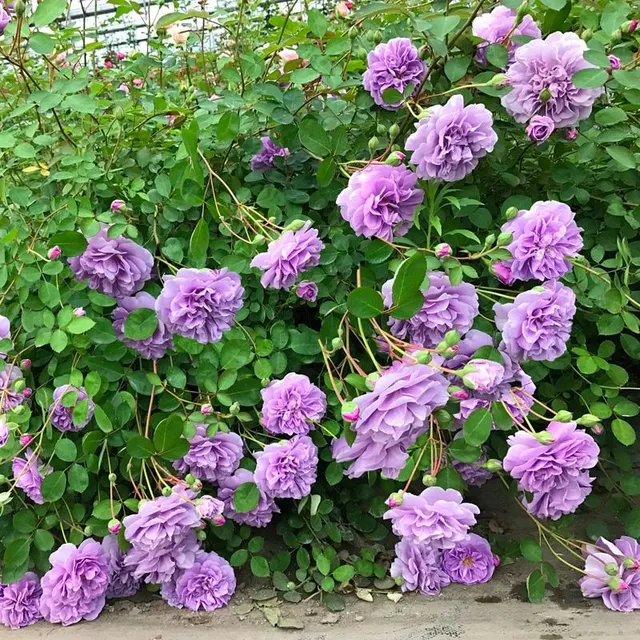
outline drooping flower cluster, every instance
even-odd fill
[[[42,463],[36,454],[32,449],[27,448],[23,458],[19,457],[15,457],[12,462],[12,471],[15,482],[15,486],[23,490],[30,499],[37,504],[44,504],[44,499],[41,492],[41,487],[44,477],[53,471],[52,468]]]
[[[529,210],[521,210],[516,217],[505,223],[502,227],[503,232],[512,234],[513,238],[510,244],[506,246],[513,257],[501,263],[510,270],[510,277],[514,280],[527,280],[536,279],[542,281],[560,278],[571,270],[572,266],[568,258],[576,258],[583,246],[581,230],[574,221],[575,214],[566,204],[555,201],[541,201],[533,204]]]
[[[409,87],[417,88],[426,72],[426,67],[420,56],[418,51],[408,38],[395,38],[380,44],[372,51],[368,53],[367,68],[363,76],[363,86],[369,92],[377,105],[389,110],[398,109],[402,104],[403,100],[396,100],[389,102],[382,96],[387,89],[394,89],[403,95]]]
[[[307,221],[297,230],[287,230],[278,238],[269,243],[267,251],[259,254],[252,260],[251,266],[256,267],[264,272],[261,278],[261,285],[266,288],[282,289],[291,287],[300,274],[319,264],[321,251],[325,248],[318,235],[317,230],[311,227],[311,222]]]
[[[261,391],[263,403],[261,419],[261,423],[267,432],[274,434],[304,435],[314,428],[313,423],[321,420],[326,410],[326,395],[316,385],[312,384],[307,376],[289,372],[282,380],[273,381]]]
[[[289,149],[281,147],[276,144],[267,136],[260,137],[260,139],[262,146],[261,150],[251,158],[251,167],[252,171],[266,171],[266,170],[274,167],[275,163],[274,161],[276,157],[287,158],[290,154]]]
[[[14,583],[0,585],[0,624],[13,629],[17,629],[32,625],[42,618],[40,611],[40,601],[42,590],[38,576],[32,572],[27,572],[24,576]]]
[[[480,159],[492,151],[498,139],[493,127],[493,118],[491,112],[482,104],[472,104],[465,107],[462,95],[453,95],[445,105],[436,105],[427,110],[427,116],[416,122],[416,131],[408,137],[405,148],[413,152],[409,161],[416,166],[416,172],[419,178],[450,182],[460,180],[475,169]]]
[[[102,548],[107,555],[109,560],[110,577],[109,584],[106,595],[107,598],[123,598],[130,597],[136,594],[140,585],[140,579],[134,575],[135,568],[125,565],[125,554],[120,548],[118,542],[117,535],[112,534],[105,537],[102,541]]]
[[[336,201],[340,208],[342,217],[347,220],[356,234],[365,237],[377,236],[390,242],[394,236],[404,236],[412,225],[415,210],[423,201],[424,191],[417,187],[417,176],[404,166],[394,166],[382,164],[373,164],[353,174],[349,180],[347,188],[340,193]]]
[[[446,379],[432,367],[420,364],[394,363],[375,383],[373,390],[355,399],[359,417],[351,424],[356,438],[350,446],[344,437],[334,440],[332,447],[333,458],[339,462],[354,461],[346,473],[351,478],[359,477],[368,471],[381,470],[389,478],[396,478],[407,461],[407,448],[415,442],[417,438],[429,429],[428,418],[434,410],[445,405],[448,399]]]
[[[504,469],[517,479],[520,490],[534,494],[531,502],[525,498],[523,502],[529,511],[538,517],[556,519],[564,514],[573,513],[591,491],[592,480],[587,470],[593,468],[598,462],[599,448],[590,434],[577,428],[574,422],[563,423],[552,421],[546,431],[536,434],[524,431],[519,431],[508,438],[509,449],[503,461]]]
[[[429,285],[424,294],[425,303],[418,313],[408,320],[390,318],[388,323],[394,336],[407,341],[416,346],[423,347],[433,347],[442,341],[447,332],[455,328],[462,336],[472,327],[474,319],[478,315],[479,305],[478,296],[473,285],[464,282],[457,285],[452,285],[447,275],[441,272],[428,272]],[[381,287],[386,309],[392,306],[392,294],[393,280],[389,280]]]
[[[246,469],[241,468],[236,471],[234,475],[221,479],[219,483],[218,499],[224,503],[224,516],[240,524],[247,524],[253,527],[266,527],[271,521],[274,513],[279,513],[279,509],[273,499],[262,491],[260,491],[259,501],[255,508],[247,512],[240,512],[236,511],[234,500],[234,492],[240,485],[248,483],[255,483],[254,473]]]
[[[53,400],[49,408],[49,416],[51,425],[62,432],[76,432],[82,430],[90,422],[93,417],[95,409],[95,405],[92,399],[88,395],[83,387],[78,388],[67,384],[55,389],[53,395]],[[86,414],[83,412],[79,415],[75,408],[86,400]],[[74,422],[74,412],[76,416],[76,420]]]

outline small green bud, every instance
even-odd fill
[[[306,221],[298,219],[295,219],[287,224],[284,228],[284,231],[290,231],[288,230],[295,231],[300,230],[306,223]]]
[[[89,525],[86,525],[84,528],[84,535],[87,537],[89,537],[93,535],[93,527]]]
[[[531,434],[542,444],[547,445],[555,443],[555,437],[550,432],[546,431],[543,431]]]
[[[21,414],[25,411],[26,407],[22,404],[17,406],[12,410],[14,414],[20,415]]]
[[[622,30],[618,27],[611,35],[610,40],[611,44],[615,44],[621,41],[622,39]]]
[[[400,126],[395,123],[390,126],[388,131],[390,139],[393,140],[399,135],[400,131]]]
[[[374,136],[369,140],[368,144],[368,148],[371,154],[373,154],[377,149],[379,145],[379,139],[375,136]]]
[[[586,29],[581,32],[580,36],[583,41],[588,42],[593,36],[593,30],[589,29]]]
[[[373,41],[377,44],[378,44],[382,41],[383,37],[382,33],[380,30],[376,30],[373,34]]]
[[[114,473],[110,473],[108,476],[108,480],[111,484],[115,484],[117,480],[117,475]]]
[[[167,497],[171,496],[172,492],[172,488],[168,486],[164,486],[162,490],[162,495],[166,497]]]
[[[270,380],[267,378],[262,378],[260,382],[261,382],[261,387],[263,388],[267,387],[270,383]]]
[[[260,246],[264,244],[265,244],[266,240],[265,236],[261,234],[257,234],[251,241],[251,245],[256,246]]]
[[[566,410],[562,410],[557,412],[553,419],[558,422],[567,423],[573,421],[573,414]]]
[[[16,0],[14,3],[14,11],[17,17],[19,17],[24,16],[26,9],[26,3],[22,0]]]
[[[403,162],[406,157],[406,155],[400,151],[392,151],[385,160],[385,164],[393,166],[399,166]]]
[[[431,352],[427,351],[419,351],[413,354],[413,356],[419,364],[428,364],[432,361],[432,356]]]
[[[502,470],[503,466],[501,461],[496,459],[490,459],[483,465],[489,472],[495,473]]]
[[[496,238],[495,234],[490,234],[486,236],[484,245],[485,249],[493,245],[496,239]]]
[[[8,483],[8,479],[5,475],[1,474],[0,475],[0,485]]]
[[[378,372],[374,372],[367,375],[366,380],[366,384],[368,388],[372,390],[374,388],[377,381],[380,377],[380,375]]]
[[[619,570],[619,566],[617,563],[613,562],[609,562],[604,565],[604,569],[608,576],[617,576]]]
[[[636,570],[640,568],[640,561],[637,559],[633,557],[625,557],[623,561],[623,565],[625,569],[632,569]]]
[[[354,25],[349,29],[348,34],[349,39],[353,39],[357,37],[359,32],[359,27],[356,25]]]
[[[540,93],[539,95],[539,99],[542,103],[546,103],[547,102],[552,98],[552,94],[548,88],[544,88]]]
[[[496,244],[499,248],[507,245],[511,243],[513,239],[513,234],[506,232],[501,232],[497,238]]]
[[[394,578],[394,582],[395,582],[397,586],[401,586],[404,584],[405,580],[400,576],[398,576]]]
[[[376,130],[379,136],[380,135],[385,135],[387,132],[387,128],[384,124],[380,123],[377,126]]]
[[[618,577],[611,577],[607,582],[607,584],[611,590],[615,593],[626,591],[628,589],[628,585],[625,581]]]
[[[437,482],[437,478],[434,476],[430,474],[425,474],[422,478],[422,482],[424,486],[429,487],[435,486]]]
[[[459,343],[460,339],[460,333],[454,329],[447,332],[444,337],[444,341],[447,347],[451,347]]]
[[[192,484],[194,481],[195,483],[196,477],[192,474],[190,473],[186,475],[184,479],[188,484]]]
[[[344,344],[343,340],[342,339],[337,337],[332,340],[331,345],[333,351],[343,348]]]
[[[586,414],[576,419],[576,423],[581,426],[591,427],[596,425],[600,423],[600,418],[592,414]]]
[[[400,490],[402,491],[395,492],[390,495],[386,502],[387,506],[391,508],[395,508],[402,505],[404,500],[404,491]]]
[[[527,13],[529,9],[529,4],[528,0],[521,3],[517,10],[515,25],[519,24]]]
[[[240,409],[239,403],[235,402],[230,406],[229,411],[232,415],[236,415],[239,413]]]
[[[196,531],[196,536],[198,540],[202,541],[206,540],[206,532],[203,530],[200,530]]]
[[[504,73],[498,73],[493,76],[486,84],[488,85],[486,86],[498,86],[505,82],[506,76]]]
[[[519,211],[517,207],[512,206],[507,209],[505,213],[505,217],[507,220],[511,220],[517,216]]]
[[[292,591],[295,590],[296,586],[296,585],[294,582],[290,581],[286,583],[286,588],[288,591]]]
[[[365,39],[368,40],[373,40],[374,38],[374,34],[375,32],[373,30],[369,29],[364,34]]]
[[[364,47],[360,46],[354,49],[352,56],[352,58],[360,60],[366,60],[368,55],[367,51]]]

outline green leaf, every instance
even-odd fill
[[[462,492],[465,490],[465,484],[460,475],[453,467],[446,467],[441,469],[437,475],[437,486],[447,489],[452,488]]]
[[[324,187],[331,183],[337,171],[337,165],[333,158],[327,157],[320,162],[317,172],[317,178],[319,186]]]
[[[540,569],[536,569],[528,575],[526,582],[528,598],[533,603],[539,603],[544,599],[545,587],[545,579]]]
[[[636,68],[630,71],[622,70],[614,70],[612,73],[613,78],[623,86],[629,88],[640,89],[640,69]]]
[[[68,472],[68,483],[70,488],[77,493],[81,493],[85,491],[89,484],[89,478],[87,470],[81,464],[73,464]]]
[[[249,552],[245,549],[238,549],[230,557],[229,561],[232,567],[238,567],[242,566],[246,563],[249,558]]]
[[[611,424],[612,430],[614,435],[619,442],[625,446],[629,446],[635,443],[636,439],[635,429],[627,421],[620,419],[614,419]]]
[[[595,122],[602,126],[611,126],[627,120],[629,119],[625,111],[618,107],[608,107],[595,113]]]
[[[206,258],[209,245],[209,241],[210,233],[208,224],[202,217],[198,222],[190,238],[189,253],[193,260],[199,264],[203,264]]]
[[[604,314],[599,317],[597,323],[599,335],[615,335],[621,332],[624,327],[624,323],[621,316],[617,315]]]
[[[389,314],[393,317],[400,319],[408,319],[417,313],[424,303],[424,296],[421,289],[426,273],[426,259],[421,253],[416,252],[401,264],[397,271],[393,281],[392,290],[392,307]]]
[[[61,498],[65,493],[67,481],[64,472],[60,471],[54,471],[44,477],[41,487],[42,497],[48,502],[54,502]]]
[[[56,456],[61,460],[68,462],[72,462],[76,460],[77,456],[77,448],[74,442],[66,438],[62,438],[56,442],[54,449]]]
[[[429,21],[430,23],[429,30],[438,40],[442,40],[457,27],[461,20],[460,16],[447,16],[445,17],[441,17],[435,18]]]
[[[489,437],[493,423],[490,411],[486,408],[479,408],[472,412],[464,423],[463,430],[464,440],[471,445],[479,446],[483,444]]]
[[[402,93],[393,87],[390,87],[382,92],[381,96],[384,102],[388,104],[396,104],[403,101],[404,97]]]
[[[65,349],[68,344],[68,338],[67,334],[60,330],[56,330],[51,336],[49,343],[53,351],[57,353],[61,353]]]
[[[29,533],[37,528],[37,520],[35,514],[29,510],[25,510],[14,514],[12,520],[13,529],[21,533]]]
[[[349,565],[343,565],[334,570],[333,577],[339,582],[348,582],[353,578],[355,574],[355,570],[353,566]]]
[[[94,417],[98,426],[103,432],[107,433],[112,432],[113,428],[111,420],[100,406],[96,404],[94,410]]]
[[[391,256],[393,249],[390,245],[378,239],[374,239],[366,244],[365,251],[364,251],[367,262],[374,264],[379,264],[386,261]]]
[[[327,30],[328,26],[328,20],[320,11],[313,9],[308,12],[308,24],[309,28],[313,34],[320,38],[324,36]]]
[[[485,50],[486,58],[491,64],[500,69],[504,69],[508,63],[508,51],[502,44],[491,44]]]
[[[372,318],[381,314],[384,309],[383,299],[380,293],[367,287],[361,287],[352,291],[349,295],[347,301],[347,309],[355,316],[361,318]]]
[[[496,427],[501,430],[509,430],[513,427],[514,423],[513,419],[509,413],[501,402],[493,402],[491,408],[491,413],[493,421]]]
[[[299,69],[291,73],[291,81],[295,84],[303,85],[314,81],[319,78],[321,74],[317,71],[309,67],[304,67],[306,68]]]
[[[318,569],[322,575],[326,576],[330,574],[331,568],[331,562],[325,555],[319,554],[316,559],[316,565]]]
[[[97,109],[97,101],[91,96],[84,94],[74,94],[66,97],[62,104],[62,107],[76,112],[87,114],[93,114]]]
[[[29,46],[34,52],[45,55],[51,53],[55,48],[55,42],[49,35],[42,33],[34,33],[29,40]]]
[[[49,240],[48,246],[50,247],[59,246],[63,256],[66,257],[73,257],[79,255],[85,251],[88,243],[84,235],[75,231],[67,231],[54,234]]]
[[[461,462],[468,463],[472,463],[476,461],[480,458],[482,451],[480,447],[475,445],[470,444],[463,439],[454,439],[449,446],[449,452],[453,458]]]
[[[34,543],[35,547],[41,551],[50,551],[55,544],[55,538],[49,531],[41,529],[37,529],[34,534]]]
[[[192,119],[189,126],[181,128],[181,136],[186,150],[191,160],[192,168],[194,176],[198,184],[203,184],[204,176],[198,150],[199,125],[197,119]]]
[[[260,497],[260,493],[255,483],[249,481],[238,486],[233,495],[234,507],[237,513],[246,513],[255,509],[259,502]]]
[[[132,458],[143,459],[151,457],[155,454],[155,449],[151,440],[150,439],[140,435],[135,435],[129,439],[126,446],[127,452]]]
[[[36,27],[42,27],[50,24],[64,13],[67,6],[67,0],[43,0],[37,7],[29,21]]]
[[[312,116],[307,116],[300,121],[298,132],[301,144],[312,153],[323,158],[327,156],[331,155],[331,145],[329,136],[322,125]]]
[[[636,163],[633,153],[625,147],[619,146],[608,146],[604,148],[610,156],[621,165],[627,169],[635,169]]]
[[[158,174],[155,179],[154,183],[158,192],[165,198],[169,197],[172,189],[172,185],[170,177],[165,174]]]
[[[231,111],[226,111],[221,117],[216,126],[216,132],[220,141],[225,142],[230,142],[235,139],[239,132],[240,128],[240,117],[238,113]]]
[[[245,340],[229,340],[224,343],[220,356],[220,368],[225,369],[237,370],[246,365],[254,358],[249,343]]]
[[[466,73],[471,60],[468,56],[463,57],[454,57],[449,59],[446,63],[444,69],[446,77],[453,83],[461,79]]]
[[[253,575],[260,578],[265,578],[270,576],[270,570],[268,562],[265,557],[259,556],[255,556],[251,558],[250,567]]]
[[[567,1],[568,0],[541,0],[542,4],[546,6],[555,11],[558,11],[564,7]]]
[[[79,335],[84,333],[88,331],[94,327],[96,323],[90,318],[86,316],[80,317],[74,317],[70,322],[65,328],[67,332],[75,335]]]
[[[633,336],[626,334],[622,334],[620,337],[620,341],[622,346],[624,350],[630,357],[640,361],[640,340],[639,340]]]
[[[605,84],[609,77],[609,74],[604,70],[597,68],[586,68],[575,73],[572,77],[572,83],[579,88],[594,88],[599,87]]]
[[[125,319],[124,328],[124,333],[125,337],[131,340],[144,340],[152,336],[158,327],[158,320],[154,309],[144,308],[139,308],[129,313]]]
[[[4,563],[5,567],[17,567],[25,563],[29,556],[31,543],[29,538],[22,538],[22,537],[14,540],[6,546],[4,553]]]
[[[189,451],[189,442],[182,437],[184,426],[184,420],[177,414],[173,414],[160,422],[155,429],[153,437],[153,444],[159,455],[169,460],[176,460],[184,456]]]
[[[542,550],[540,546],[537,541],[532,538],[528,538],[520,541],[520,547],[522,554],[525,558],[531,562],[541,562],[543,557]]]

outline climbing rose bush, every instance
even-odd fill
[[[0,623],[14,630],[39,622],[68,625],[98,617],[108,600],[150,590],[172,607],[211,612],[227,605],[248,571],[292,603],[316,595],[329,609],[340,610],[354,586],[435,595],[452,583],[480,586],[513,561],[533,563],[526,583],[532,603],[560,584],[556,557],[573,567],[583,594],[618,612],[640,609],[640,518],[633,374],[640,359],[639,218],[636,118],[640,84],[638,18],[624,2],[572,3],[554,0],[383,5],[365,0],[280,13],[250,0],[243,11],[205,12],[180,7],[156,21],[147,52],[85,48],[86,34],[64,24],[65,7],[57,0],[41,0],[33,14],[23,1],[0,2],[1,91],[0,194]],[[482,517],[509,500],[526,515],[532,534],[516,539]],[[235,38],[203,36],[219,24]],[[139,10],[133,3],[118,8],[119,15]]]

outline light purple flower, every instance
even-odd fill
[[[44,618],[51,623],[61,623],[65,626],[84,620],[95,620],[103,609],[110,578],[109,557],[100,544],[91,538],[87,538],[78,547],[69,543],[62,544],[49,558],[52,567],[41,579],[42,594],[40,602],[40,610]]]
[[[0,418],[0,447],[4,447],[9,440],[10,432],[8,426],[7,419],[6,421],[6,416],[2,415]]]
[[[462,378],[465,385],[471,389],[481,392],[491,391],[503,381],[505,374],[505,369],[503,365],[495,361],[479,358],[475,358],[468,361],[463,371],[466,372]]]
[[[445,405],[448,399],[447,380],[432,367],[420,364],[396,363],[386,370],[376,382],[373,390],[355,399],[359,413],[356,421],[351,424],[356,436],[350,447],[344,438],[335,439],[331,448],[334,459],[339,462],[355,460],[346,473],[354,479],[369,471],[380,470],[389,478],[396,478],[408,460],[407,450],[429,427],[428,418],[434,410]]]
[[[473,171],[482,157],[492,151],[498,139],[493,127],[493,118],[491,112],[482,104],[472,104],[465,107],[462,95],[453,95],[445,105],[437,105],[429,108],[427,117],[420,119],[416,125],[416,131],[408,137],[405,148],[413,152],[409,161],[416,166],[416,172],[419,178],[450,182],[460,180]]]
[[[451,463],[454,469],[458,472],[465,483],[470,486],[481,486],[487,482],[493,475],[493,473],[480,465],[487,461],[487,451],[486,447],[482,447],[482,451],[480,456],[475,462],[467,463],[452,459]],[[462,431],[459,431],[454,439],[462,438]]]
[[[500,282],[507,285],[510,285],[514,283],[515,279],[512,277],[510,268],[503,262],[498,261],[491,264],[491,271]]]
[[[591,485],[593,480],[585,470],[574,473],[564,473],[555,479],[549,490],[532,494],[532,500],[524,497],[522,501],[529,512],[539,518],[547,518],[555,520],[566,514],[574,513],[592,491]]]
[[[182,268],[173,276],[165,276],[163,289],[156,301],[156,309],[159,319],[170,332],[192,339],[204,344],[219,341],[224,333],[233,326],[236,313],[241,309],[244,291],[239,275],[224,268],[218,270],[204,269],[192,269]]]
[[[529,14],[524,15],[521,21],[513,32],[511,32],[515,23],[517,11],[498,4],[491,12],[481,14],[472,21],[472,32],[474,36],[482,39],[486,42],[478,45],[475,57],[476,61],[483,65],[487,63],[486,54],[486,49],[489,45],[502,43],[506,36],[511,35],[508,45],[509,64],[513,62],[516,50],[522,45],[513,41],[513,37],[524,36],[529,36],[533,38],[541,38],[541,31],[537,24]]]
[[[113,328],[117,338],[129,347],[135,350],[143,357],[149,359],[160,359],[165,355],[166,351],[173,348],[173,337],[162,321],[158,320],[157,328],[151,336],[142,340],[127,339],[124,334],[124,326],[129,313],[142,308],[155,310],[156,298],[145,292],[139,292],[134,296],[122,298],[118,301],[118,305],[113,312]]]
[[[4,6],[0,5],[0,34],[2,34],[10,21],[11,17],[9,13],[5,10]]]
[[[281,157],[285,158],[289,156],[290,152],[287,148],[283,148],[274,143],[268,136],[265,136],[260,138],[262,145],[261,150],[251,158],[251,167],[252,171],[264,171],[274,167],[274,161],[275,157]]]
[[[69,258],[68,263],[78,282],[86,278],[89,287],[111,297],[118,298],[132,295],[142,288],[150,277],[153,264],[153,256],[148,250],[129,239],[122,236],[115,238],[108,238],[108,227],[103,225],[99,232],[88,239],[88,246],[81,255]]]
[[[616,70],[620,69],[622,65],[621,61],[617,56],[613,55],[608,55],[608,59],[610,63],[610,67],[612,70]]]
[[[595,67],[584,59],[583,55],[588,45],[574,32],[555,32],[542,39],[533,40],[522,46],[515,52],[515,61],[508,69],[506,75],[506,83],[512,87],[511,91],[501,98],[502,104],[510,115],[519,123],[525,123],[535,115],[542,115],[550,117],[558,128],[570,127],[589,116],[594,102],[604,92],[602,87],[582,89],[573,84],[572,77],[578,71]]]
[[[117,89],[118,91],[122,92],[127,95],[130,93],[130,89],[129,88],[126,84],[122,83]]]
[[[190,473],[200,480],[210,482],[216,482],[233,474],[238,467],[243,455],[243,442],[241,437],[235,433],[218,431],[211,437],[207,436],[207,424],[196,424],[196,434],[189,440],[190,448],[186,455],[173,463],[174,468],[183,475]]]
[[[236,588],[236,579],[231,565],[223,558],[214,552],[198,552],[193,566],[178,573],[172,582],[163,586],[162,594],[169,605],[178,608],[185,608],[195,611],[212,611],[227,605]]]
[[[318,452],[310,437],[303,435],[296,435],[288,441],[266,445],[265,449],[254,454],[257,461],[254,477],[255,482],[259,489],[267,495],[276,498],[286,498],[301,499],[309,494],[317,476]]]
[[[503,232],[513,234],[512,242],[506,246],[513,256],[502,263],[510,272],[512,280],[528,280],[535,279],[543,281],[559,278],[571,271],[572,266],[568,258],[575,258],[583,247],[582,230],[574,221],[575,214],[566,204],[555,201],[540,201],[533,204],[529,210],[521,210],[516,217],[505,223],[501,228]]]
[[[136,594],[139,589],[140,583],[140,579],[134,576],[134,569],[124,564],[125,553],[120,549],[118,541],[118,536],[111,534],[102,539],[102,547],[109,559],[110,576],[108,590],[107,588],[106,598],[121,598],[130,597]]]
[[[452,582],[464,584],[476,584],[488,582],[493,575],[495,569],[494,556],[487,539],[471,532],[466,538],[459,542],[452,548],[444,552],[442,565],[444,570]]]
[[[196,500],[195,505],[196,512],[201,519],[213,520],[221,517],[224,510],[224,503],[220,500],[211,496],[205,495]]]
[[[324,416],[326,409],[326,395],[304,375],[289,372],[282,380],[273,381],[261,391],[263,403],[261,422],[266,431],[273,434],[304,435],[314,428],[313,422],[319,422]]]
[[[44,465],[33,450],[29,448],[25,450],[25,458],[17,457],[13,459],[12,466],[12,470],[15,481],[15,486],[22,489],[29,498],[37,504],[44,504],[45,501],[41,492],[41,485],[44,477],[53,471],[51,467]]]
[[[256,267],[264,272],[261,278],[262,287],[276,289],[289,288],[301,273],[319,264],[321,251],[325,248],[318,235],[317,230],[311,227],[311,221],[306,221],[300,229],[286,231],[277,239],[270,242],[266,251],[255,256],[251,263],[251,267]]]
[[[555,130],[555,126],[554,122],[550,117],[546,116],[535,115],[531,119],[526,129],[527,135],[531,141],[541,144],[549,138]]]
[[[248,483],[254,483],[254,474],[246,469],[239,468],[234,475],[220,480],[219,485],[218,498],[224,502],[225,506],[224,515],[228,518],[240,524],[247,524],[253,527],[266,527],[271,521],[274,513],[279,513],[279,509],[273,499],[261,491],[258,505],[251,511],[242,513],[235,510],[234,498],[233,496],[234,492],[240,485]]]
[[[390,242],[394,236],[404,236],[411,227],[415,210],[424,200],[424,191],[417,186],[418,177],[405,166],[393,166],[381,164],[372,164],[364,169],[355,173],[350,177],[348,185],[338,196],[336,203],[340,208],[342,217],[348,222],[356,234],[367,238],[376,236]]]
[[[447,275],[441,272],[428,272],[429,286],[424,292],[424,305],[418,313],[408,320],[390,318],[388,323],[394,336],[410,342],[417,347],[433,347],[442,341],[448,331],[455,329],[462,335],[471,328],[479,309],[478,296],[473,285],[464,282],[457,285],[452,285]],[[389,309],[392,305],[392,295],[393,279],[386,282],[382,288],[385,307]]]
[[[32,572],[27,572],[24,576],[14,583],[0,585],[0,624],[13,629],[17,629],[32,625],[42,618],[39,607],[39,603],[42,592],[38,576]]]
[[[0,366],[4,367],[0,373],[0,411],[6,414],[25,402],[26,396],[24,391],[17,391],[14,387],[17,380],[23,380],[23,375],[16,365],[8,363],[2,363],[0,360]]]
[[[401,578],[403,582],[400,589],[404,592],[416,590],[425,595],[436,595],[450,583],[450,579],[441,566],[442,560],[442,552],[434,548],[427,542],[416,543],[410,540],[404,539],[395,545],[395,553],[396,557],[390,568],[390,575],[394,578]]]
[[[316,300],[318,292],[318,288],[316,283],[308,281],[303,281],[298,284],[295,290],[296,295],[300,298],[307,301],[313,302]]]
[[[566,344],[571,334],[573,316],[576,310],[574,293],[570,288],[554,280],[532,290],[519,294],[512,303],[504,304],[496,303],[494,307],[496,327],[502,332],[504,349],[515,361],[536,360],[554,361],[566,351]]]
[[[2,315],[0,315],[0,340],[8,339],[11,335],[11,328],[9,319]]]
[[[95,405],[92,399],[88,395],[83,387],[78,388],[67,384],[55,389],[53,395],[53,400],[49,408],[50,424],[62,432],[76,432],[81,430],[88,425],[93,417],[95,409]],[[80,402],[87,400],[87,410],[86,417],[81,421],[76,424],[73,419],[73,414],[74,410]],[[75,394],[75,400],[71,406],[66,406],[63,403],[65,398],[71,400]]]
[[[391,103],[385,101],[382,94],[391,87],[404,95],[406,90],[410,87],[417,88],[426,72],[426,65],[421,59],[417,49],[408,38],[394,38],[385,43],[378,44],[373,51],[369,52],[367,60],[367,69],[363,76],[363,86],[371,95],[376,104],[388,110],[396,110],[403,104],[402,100]]]
[[[426,489],[419,495],[404,493],[402,504],[385,512],[383,519],[391,519],[393,532],[411,542],[417,543],[428,542],[438,549],[451,549],[466,537],[468,528],[476,524],[475,515],[479,513],[478,507],[472,504],[463,502],[462,496],[456,489],[445,489],[433,486]]]

